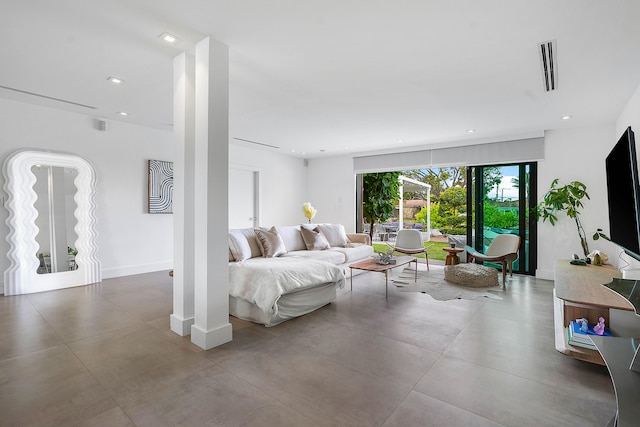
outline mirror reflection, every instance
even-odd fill
[[[39,261],[37,274],[45,274],[74,270],[78,268],[75,261],[77,235],[74,229],[76,225],[75,211],[77,207],[74,197],[77,190],[74,181],[78,173],[77,169],[54,166],[35,165],[30,169],[37,179],[33,187],[37,197],[34,206],[38,213],[35,223],[39,230],[36,239],[39,248],[36,255]]]

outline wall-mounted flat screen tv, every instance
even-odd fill
[[[640,260],[640,190],[634,134],[629,126],[606,158],[606,169],[610,234],[611,241],[624,249],[626,253],[636,259]]]

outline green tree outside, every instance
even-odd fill
[[[363,217],[364,221],[370,224],[370,238],[373,240],[374,225],[385,221],[392,217],[394,208],[397,204],[400,197],[399,192],[400,183],[399,178],[402,172],[387,172],[383,173],[371,173],[363,174]]]

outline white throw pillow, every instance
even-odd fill
[[[262,257],[261,247],[255,232],[254,228],[246,228],[242,229],[236,229],[245,236],[251,249],[251,258]]]
[[[320,224],[316,227],[318,227],[322,234],[325,236],[331,247],[345,247],[349,242],[343,224]]]
[[[251,258],[252,254],[250,246],[248,241],[244,234],[237,230],[231,230],[228,235],[229,249],[232,255],[234,260],[239,262]]]

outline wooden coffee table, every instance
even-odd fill
[[[354,263],[349,265],[351,276],[351,291],[353,288],[353,269],[375,272],[381,272],[385,274],[385,297],[388,297],[388,272],[392,269],[401,266],[409,264],[413,261],[416,265],[415,276],[415,280],[417,283],[417,258],[409,256],[401,256],[395,257],[396,263],[394,264],[377,264],[375,258],[372,258]]]

